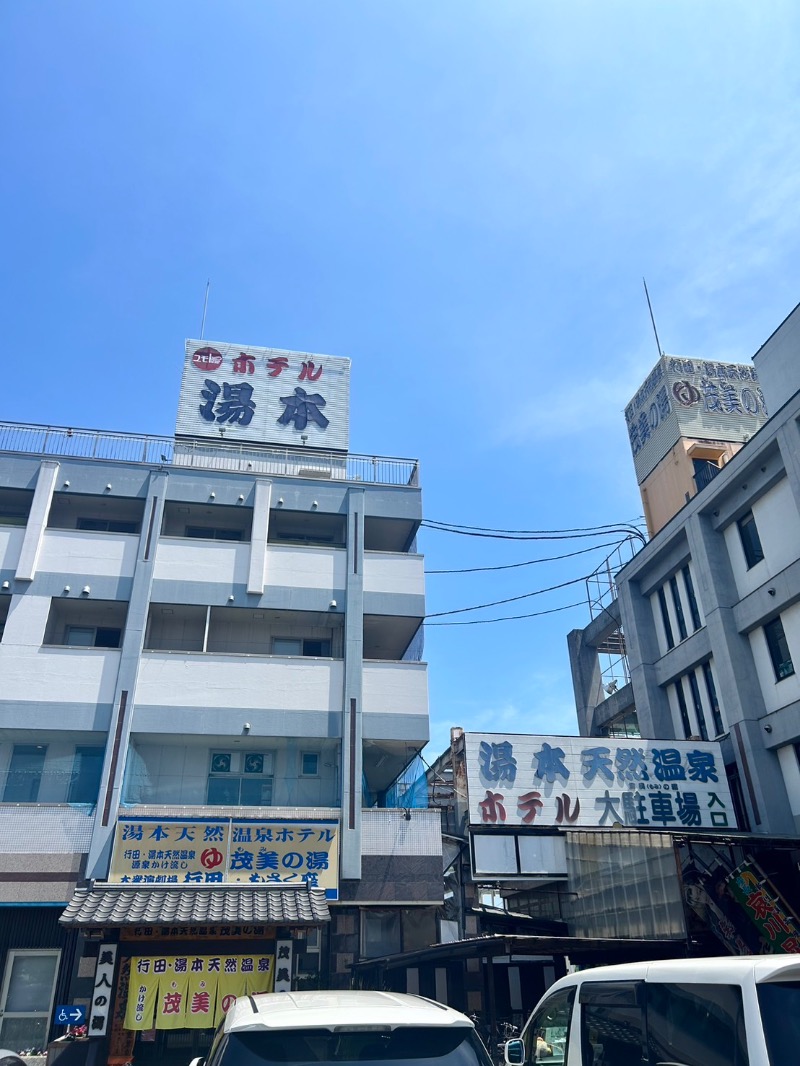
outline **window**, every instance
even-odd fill
[[[574,1001],[575,989],[569,988],[554,994],[546,1000],[529,1020],[521,1036],[525,1049],[525,1063],[547,1062],[555,1064],[564,1062]]]
[[[75,751],[75,755],[67,802],[93,804],[97,801],[101,776],[104,754],[104,747],[77,746]]]
[[[684,736],[687,740],[692,734],[692,731],[684,692],[682,679],[678,678],[674,685],[677,698],[682,725],[684,732]]]
[[[273,637],[272,642],[272,655],[290,656],[331,657],[331,639],[321,639],[289,638]]]
[[[770,656],[775,674],[776,681],[780,681],[794,674],[795,672],[792,660],[781,619],[777,617],[763,627]]]
[[[3,802],[37,802],[47,749],[45,745],[14,745],[3,792]]]
[[[581,1015],[581,1035],[584,1052],[584,1061],[609,1063],[615,1066],[641,1066],[642,1062],[647,1060],[644,1037],[643,984],[639,982],[587,982],[580,987]],[[669,1057],[668,1062],[675,1062],[674,1057]]]
[[[677,1062],[685,1066],[747,1066],[748,1060],[741,988],[737,986],[712,984],[664,984],[652,982],[647,984],[647,1010],[648,1042],[653,1062]]]
[[[273,758],[271,753],[251,752],[211,752],[207,792],[207,802],[213,805],[236,806],[268,806],[272,804],[273,782]]]
[[[140,529],[140,523],[133,521],[105,518],[93,518],[79,517],[77,520],[77,529],[84,531],[90,531],[133,534],[139,533]]]
[[[791,1062],[797,1051],[797,1020],[800,1013],[800,981],[795,980],[772,983],[759,983],[756,987],[769,1058],[770,1063]]]
[[[688,634],[680,595],[677,581],[677,577],[674,575],[669,578],[669,582],[678,628],[680,640],[686,639]]]
[[[58,950],[12,950],[7,953],[3,983],[3,997],[0,1003],[0,1040],[4,1048],[40,1048],[46,1046],[50,1021],[53,1010],[53,1001],[60,955]]]
[[[204,526],[186,526],[185,532],[185,536],[190,539],[203,539],[233,541],[243,541],[243,530],[210,527]]]
[[[65,645],[75,647],[119,648],[121,644],[121,630],[117,628],[68,625],[66,629]]]
[[[675,644],[663,586],[658,589],[657,595],[668,649],[672,649]]]
[[[695,631],[701,627],[701,621],[690,569],[688,565],[682,568],[682,573],[684,580],[690,611],[693,627]]]
[[[398,953],[402,950],[401,939],[400,909],[387,910],[370,908],[362,911],[362,955],[367,958],[373,958]]]
[[[699,734],[702,740],[707,741],[708,737],[703,707],[695,671],[691,671],[687,676],[688,681],[698,725]]]
[[[301,754],[301,776],[318,776],[319,772],[319,753],[305,752]]]
[[[724,726],[722,718],[713,675],[710,662],[706,661],[702,665],[708,698],[712,713],[715,731],[715,735],[719,736],[725,732]]]
[[[311,513],[285,510],[280,508],[270,510],[268,537],[270,543],[288,543],[311,546],[344,547],[346,540],[346,516],[341,514]]]
[[[764,559],[764,554],[752,510],[741,517],[737,524],[748,570]]]

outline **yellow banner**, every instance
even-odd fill
[[[171,957],[140,957],[131,959],[129,992],[125,1015],[124,1028],[131,1030],[209,1028],[217,1024],[239,996],[251,993],[272,991],[274,983],[274,955],[225,955],[203,956],[188,955]]]
[[[328,899],[338,899],[338,823],[334,821],[282,821],[235,819],[188,821],[176,819],[138,819],[123,817],[117,821],[109,882],[135,884],[210,884],[227,883],[309,885],[325,889]]]

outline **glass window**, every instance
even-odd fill
[[[645,1053],[643,1009],[640,1005],[640,986],[633,982],[587,982],[581,986],[580,996],[582,1007],[581,1035],[585,1061],[596,1063],[606,1063],[615,1066],[641,1066],[646,1059]]]
[[[702,665],[706,688],[713,719],[716,736],[720,736],[725,730],[718,699],[712,670],[710,662],[706,661]]]
[[[764,629],[770,656],[775,674],[776,681],[780,681],[794,674],[794,667],[781,619],[777,617],[765,625]]]
[[[695,671],[691,671],[687,676],[693,704],[697,720],[699,734],[702,740],[707,741],[708,735],[699,687],[697,680]]]
[[[118,519],[78,517],[76,525],[80,531],[93,531],[119,533],[136,534],[140,531],[140,522]]]
[[[402,1025],[392,1029],[365,1025],[361,1029],[349,1026],[341,1031],[319,1028],[271,1031],[267,1029],[233,1032],[223,1039],[212,1054],[213,1066],[272,1066],[279,1063],[283,1066],[305,1066],[309,1063],[349,1066],[358,1063],[395,1063],[399,1066],[412,1062],[417,1066],[491,1066],[488,1056],[472,1028],[444,1026],[422,1028]]]
[[[232,806],[272,806],[273,790],[273,755],[257,752],[211,752],[210,769],[207,785],[207,803],[213,805]]]
[[[695,631],[701,627],[701,620],[690,569],[688,565],[681,568],[687,595],[693,627]]]
[[[648,1041],[653,1062],[680,1063],[684,1066],[748,1066],[748,1062],[741,990],[738,986],[709,984],[671,984],[647,983],[647,1007]]]
[[[319,770],[319,754],[306,752],[301,754],[301,774],[304,776],[318,776]]]
[[[782,981],[766,984],[757,984],[757,991],[769,1059],[771,1066],[782,1066],[793,1061],[797,1057],[798,1039],[798,1019],[800,1019],[800,981]]]
[[[293,656],[298,656],[302,654],[302,640],[296,639],[273,637],[272,644],[272,652],[274,655]]]
[[[0,1044],[7,1048],[40,1048],[46,1045],[48,1027],[53,1004],[53,998],[59,951],[32,950],[28,951],[10,951],[6,965],[4,985],[4,1002],[0,1003]]]
[[[121,629],[112,627],[100,627],[67,625],[65,644],[69,646],[80,647],[119,648],[121,643]]]
[[[657,595],[668,649],[672,649],[675,644],[663,586],[658,589]]]
[[[362,910],[362,954],[367,958],[373,958],[398,953],[402,950],[401,937],[401,915],[399,909],[366,909]]]
[[[47,749],[45,745],[14,745],[3,793],[3,802],[37,802]]]
[[[692,731],[684,692],[682,679],[679,677],[675,683],[675,688],[684,735],[687,740],[692,735]]]
[[[187,526],[185,530],[185,537],[191,539],[203,539],[233,541],[242,541],[244,537],[244,530],[201,526]]]
[[[574,987],[552,994],[531,1017],[521,1035],[525,1048],[525,1063],[532,1062],[564,1063],[565,1059],[575,993]]]
[[[748,570],[764,559],[764,555],[754,516],[752,511],[749,511],[738,520],[737,525]]]
[[[75,751],[75,755],[67,802],[74,803],[95,803],[98,797],[104,754],[104,747],[77,746]]]
[[[679,590],[678,586],[677,577],[674,575],[669,578],[669,584],[678,627],[680,640],[686,639],[688,634],[683,609]]]

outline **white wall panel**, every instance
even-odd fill
[[[781,613],[781,619],[795,671],[792,675],[777,682],[769,653],[765,635],[762,627],[753,630],[749,635],[757,672],[767,712],[775,711],[800,699],[800,604],[797,604]]]
[[[424,572],[424,556],[394,553],[372,552],[364,552],[364,591],[368,593],[374,592],[383,593],[398,593],[423,596],[425,591]]]
[[[163,580],[192,582],[205,581],[217,584],[246,584],[250,557],[250,543],[199,541],[182,538],[162,538],[158,544],[155,563],[154,580]]]
[[[121,652],[117,649],[35,648],[7,645],[5,639],[0,646],[0,672],[3,700],[30,704],[38,702],[50,704],[54,698],[67,703],[112,703]]]
[[[206,709],[241,709],[290,711],[341,709],[343,665],[341,661],[300,658],[226,656],[222,655],[146,652],[142,655],[136,697],[136,708],[173,706]]]
[[[16,570],[25,534],[25,528],[0,526],[0,569]]]
[[[89,533],[82,531],[48,529],[44,534],[41,552],[37,566],[39,573],[45,572],[62,573],[80,578],[98,576],[121,577],[133,577],[139,541],[139,535],[108,533]]]
[[[270,544],[267,551],[266,586],[309,588],[331,590],[344,588],[346,583],[346,550],[323,547],[296,547]]]
[[[363,709],[365,713],[382,713],[428,715],[427,663],[402,663],[369,661],[364,663],[363,678]]]
[[[738,528],[735,522],[726,528],[725,536],[739,596],[744,597],[769,580],[796,560],[800,541],[800,519],[788,479],[784,478],[767,493],[752,505],[754,519],[764,554],[764,559],[748,570],[746,564]]]

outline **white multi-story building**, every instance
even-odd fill
[[[439,814],[413,808],[394,785],[428,740],[427,675],[421,652],[425,573],[415,540],[422,513],[417,462],[348,453],[348,360],[271,350],[188,343],[176,436],[161,438],[5,423],[0,430],[0,963],[3,967],[0,1046],[38,1046],[59,1030],[54,1005],[87,1006],[89,1033],[112,1059],[142,1061],[202,1049],[228,995],[270,988],[347,984],[357,958],[432,943],[442,890]],[[211,969],[201,990],[185,983],[185,959],[225,956],[226,978]],[[164,974],[172,980],[172,1009],[164,1016]],[[206,1012],[188,1014],[192,1002],[206,1003]],[[132,1007],[135,978],[142,1003]]]

